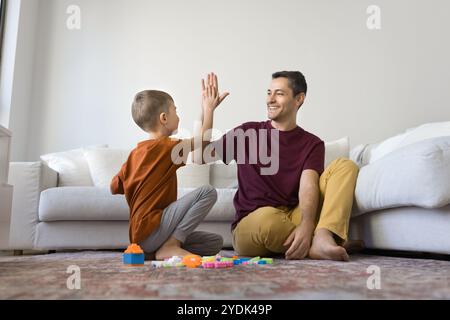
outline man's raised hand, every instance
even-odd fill
[[[208,74],[206,84],[204,79],[202,79],[202,100],[203,112],[205,109],[214,111],[215,109],[229,94],[228,92],[224,92],[223,94],[219,94],[217,74],[211,73]]]

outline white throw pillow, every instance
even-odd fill
[[[99,187],[105,187],[109,188],[112,179],[119,171],[123,163],[125,163],[131,150],[118,149],[102,148],[98,148],[96,149],[84,149],[84,155],[88,164],[89,169],[93,182],[94,186]]]
[[[87,161],[84,156],[83,148],[79,148],[66,151],[46,154],[41,156],[41,160],[58,173],[58,187],[73,186],[93,186],[93,182],[90,173]],[[86,149],[104,148],[108,145],[101,145],[88,147]]]
[[[450,121],[442,122],[429,123],[408,129],[402,133],[389,138],[381,142],[373,144],[360,145],[351,150],[351,159],[357,163],[360,167],[374,162],[382,158],[388,154],[403,147],[428,139],[437,137],[450,136]]]
[[[349,157],[349,141],[348,137],[343,137],[343,138],[333,141],[325,142],[325,168],[333,161],[338,158],[342,157],[347,158]]]
[[[186,166],[180,167],[177,171],[177,184],[179,188],[196,188],[205,185],[209,185],[210,173],[210,166],[206,164],[205,165],[189,164],[184,165]]]
[[[415,206],[427,208],[435,208],[444,206],[450,203],[450,136],[429,139],[412,144],[399,149],[372,163],[361,168],[359,172],[355,193],[355,202],[354,215],[387,208],[406,206]]]
[[[217,188],[234,188],[234,189],[238,188],[237,173],[237,164],[233,159],[228,166],[222,162],[223,163],[210,163],[210,181],[213,186]]]

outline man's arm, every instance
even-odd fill
[[[302,220],[301,224],[305,223],[312,226],[314,228],[318,208],[320,191],[319,188],[319,175],[316,170],[308,169],[303,171],[301,176],[299,192],[300,208],[302,216]]]
[[[309,169],[303,171],[300,179],[299,196],[299,205],[302,218],[300,223],[289,236],[284,244],[286,246],[290,245],[289,249],[286,252],[286,259],[302,259],[307,256],[310,248],[315,225],[316,217],[318,209],[320,192],[319,185],[319,175],[317,171]]]

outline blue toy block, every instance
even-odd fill
[[[123,262],[124,264],[137,265],[144,265],[145,256],[144,253],[136,254],[138,253],[124,253],[123,256]]]
[[[264,260],[259,260],[257,263],[257,264],[262,265],[264,265],[268,263]]]
[[[241,264],[241,259],[235,259],[233,262],[234,265],[238,265]]]

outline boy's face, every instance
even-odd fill
[[[172,100],[169,104],[169,109],[167,115],[167,120],[166,127],[170,132],[170,134],[176,134],[176,132],[178,128],[179,122],[179,118],[177,114],[177,109],[173,101]]]

